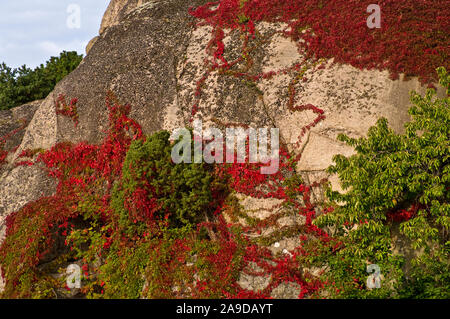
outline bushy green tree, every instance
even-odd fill
[[[326,275],[329,283],[333,283],[336,289],[331,291],[342,297],[362,298],[369,297],[450,298],[449,230],[450,226],[450,174],[449,160],[450,154],[450,127],[449,90],[450,76],[444,68],[438,68],[440,83],[447,88],[447,98],[436,98],[434,89],[428,89],[424,97],[415,92],[411,93],[412,106],[409,111],[413,120],[405,125],[405,134],[397,134],[388,127],[387,119],[380,119],[375,126],[369,129],[367,138],[354,139],[344,135],[339,136],[340,140],[355,148],[356,154],[349,157],[338,155],[334,157],[335,165],[329,168],[329,172],[338,174],[345,193],[328,190],[328,197],[336,203],[334,211],[319,217],[316,221],[317,225],[331,227],[338,242],[332,251],[326,251],[324,261],[330,268]],[[383,279],[381,289],[368,290],[366,286],[367,264],[376,264],[380,266]],[[394,238],[404,238],[402,249],[411,252],[409,257],[395,252],[400,244],[394,244]]]
[[[19,68],[13,69],[9,68],[5,63],[0,64],[0,110],[7,109],[32,101],[45,98],[53,89],[58,82],[76,68],[82,60],[82,56],[73,51],[69,52],[63,51],[59,57],[52,57],[47,61],[45,66],[42,64],[33,70],[24,65]]]

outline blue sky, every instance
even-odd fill
[[[29,67],[33,68],[48,60],[50,56],[58,56],[61,51],[77,51],[81,54],[85,55],[85,47],[89,40],[98,34],[102,17],[109,3],[109,0],[0,0],[0,63],[4,62],[11,67],[17,67],[25,64]],[[77,13],[79,8],[79,20]]]

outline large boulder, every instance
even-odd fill
[[[25,130],[29,124],[38,108],[42,102],[42,100],[37,100],[8,110],[4,110],[0,111],[0,143],[4,140],[5,144],[1,147],[6,150],[12,150],[19,146],[25,133]]]

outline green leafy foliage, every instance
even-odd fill
[[[77,247],[77,258],[93,262],[99,258],[91,253],[103,250],[101,265],[96,271],[98,278],[90,283],[84,283],[89,290],[88,297],[99,298],[139,298],[144,296],[151,298],[168,298],[175,293],[169,288],[177,283],[195,283],[193,268],[189,269],[186,263],[195,251],[199,253],[212,245],[208,240],[204,244],[205,235],[197,231],[197,225],[208,219],[216,207],[218,198],[214,197],[217,192],[221,193],[226,190],[225,181],[218,181],[213,172],[212,167],[205,164],[176,164],[172,162],[171,155],[172,144],[169,140],[170,134],[166,131],[160,131],[142,140],[138,139],[131,143],[123,163],[122,174],[111,192],[111,222],[99,229],[89,230],[89,239],[74,231],[68,239]],[[86,242],[90,243],[91,249],[83,251],[80,247]],[[103,289],[99,291],[99,282]]]
[[[19,68],[12,69],[4,63],[0,64],[0,110],[7,109],[32,101],[44,98],[51,92],[57,83],[76,68],[82,60],[82,56],[73,51],[69,52],[63,51],[59,57],[52,57],[47,61],[45,66],[42,64],[33,70],[24,65]]]
[[[137,222],[152,221],[156,218],[163,219],[166,215],[173,227],[178,227],[190,224],[196,224],[205,217],[212,199],[212,176],[204,163],[199,164],[173,163],[171,159],[171,152],[172,146],[169,140],[170,134],[166,131],[161,131],[149,137],[145,141],[139,140],[133,141],[124,162],[121,181],[116,186],[112,194],[112,205],[122,220]]]
[[[449,236],[450,220],[449,191],[450,121],[449,98],[436,98],[434,89],[428,89],[424,97],[415,92],[410,93],[413,106],[408,110],[413,120],[405,125],[405,134],[397,134],[388,127],[387,119],[380,119],[375,126],[369,129],[368,137],[356,139],[343,135],[339,136],[340,140],[355,148],[356,154],[348,158],[341,155],[334,156],[335,165],[329,168],[329,172],[338,174],[345,193],[328,190],[328,197],[336,203],[334,212],[320,216],[316,221],[316,225],[332,227],[337,243],[327,260],[330,270],[326,275],[336,288],[333,292],[342,297],[381,297],[448,298],[450,294]],[[378,264],[384,277],[381,289],[368,290],[363,288],[367,275],[365,267],[369,264]],[[440,83],[449,90],[450,76],[444,68],[439,68]],[[411,254],[402,253],[398,250],[408,250]],[[404,239],[400,247],[398,239]]]
[[[197,285],[195,278],[196,268],[186,266],[193,254],[197,254],[198,263],[202,265],[218,255],[212,248],[224,246],[223,258],[238,259],[233,273],[226,267],[228,276],[235,276],[240,265],[234,242],[230,243],[225,239],[217,242],[211,241],[206,232],[206,228],[211,227],[207,222],[227,195],[226,178],[217,177],[210,164],[173,164],[171,157],[171,144],[167,130],[148,137],[139,136],[133,142],[122,133],[131,120],[126,117],[127,108],[115,104],[111,109],[111,132],[102,146],[62,143],[41,154],[43,162],[53,169],[48,173],[59,178],[60,183],[54,196],[41,198],[8,216],[6,238],[0,247],[0,259],[6,286],[1,296],[5,298],[45,298],[64,297],[67,288],[65,280],[66,276],[54,277],[58,272],[62,272],[70,263],[78,263],[82,270],[82,295],[89,298],[138,298],[144,295],[155,298],[174,296],[169,288],[177,283],[185,283],[189,277],[188,286]],[[235,282],[225,275],[218,275],[216,293],[220,294],[222,288]],[[104,171],[114,186],[111,191],[107,186]],[[224,266],[224,262],[220,259],[212,265]],[[111,163],[116,161],[118,165],[111,171]],[[116,147],[115,152],[109,147],[113,142]]]

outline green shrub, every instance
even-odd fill
[[[449,98],[436,98],[434,89],[428,89],[424,97],[412,91],[411,98],[413,105],[409,111],[413,121],[406,124],[406,134],[397,134],[389,128],[386,119],[380,119],[375,127],[370,127],[367,138],[354,139],[344,135],[339,136],[340,140],[355,148],[356,154],[347,158],[341,155],[334,157],[335,165],[329,168],[329,172],[338,174],[346,194],[330,191],[327,196],[336,203],[334,212],[319,217],[316,221],[317,225],[334,227],[337,245],[326,262],[331,269],[327,274],[329,282],[334,282],[338,296],[355,298],[368,297],[450,298],[449,232],[450,224],[450,182],[449,152],[450,148],[450,121]],[[364,288],[367,275],[366,264],[378,264],[384,277],[381,289],[368,290]],[[404,238],[403,247],[413,253],[409,257],[394,252],[394,238]],[[450,76],[444,68],[439,68],[440,83],[445,87],[449,88]]]
[[[45,66],[42,64],[33,70],[24,66],[14,69],[9,68],[5,63],[0,64],[0,110],[7,109],[33,101],[45,98],[53,89],[57,83],[76,68],[82,60],[82,56],[73,51],[69,52],[63,51],[59,57],[52,57],[47,61]]]
[[[190,277],[189,284],[193,283],[194,269],[184,265],[194,251],[210,262],[208,251],[219,244],[210,241],[204,231],[196,227],[207,219],[221,205],[223,197],[227,195],[226,179],[220,179],[215,175],[212,164],[173,164],[171,157],[171,145],[168,132],[164,131],[132,142],[129,146],[114,139],[114,152],[110,147],[112,138],[106,140],[102,146],[62,144],[57,145],[45,154],[43,161],[58,159],[55,168],[61,180],[57,194],[30,203],[20,210],[7,217],[7,237],[0,247],[0,257],[6,281],[5,290],[1,296],[5,298],[52,298],[56,296],[65,296],[65,276],[55,279],[51,276],[76,261],[82,265],[83,296],[93,298],[140,298],[145,287],[147,296],[170,296],[172,291],[162,291],[173,282],[184,282],[188,273]],[[103,169],[103,151],[108,155],[107,167],[118,157],[122,162],[122,173],[105,169],[111,175],[114,186],[111,193],[106,185],[104,176],[94,169]],[[226,252],[234,252],[235,247],[228,248],[225,240]],[[203,260],[199,255],[199,263]],[[216,262],[222,266],[224,262]]]

